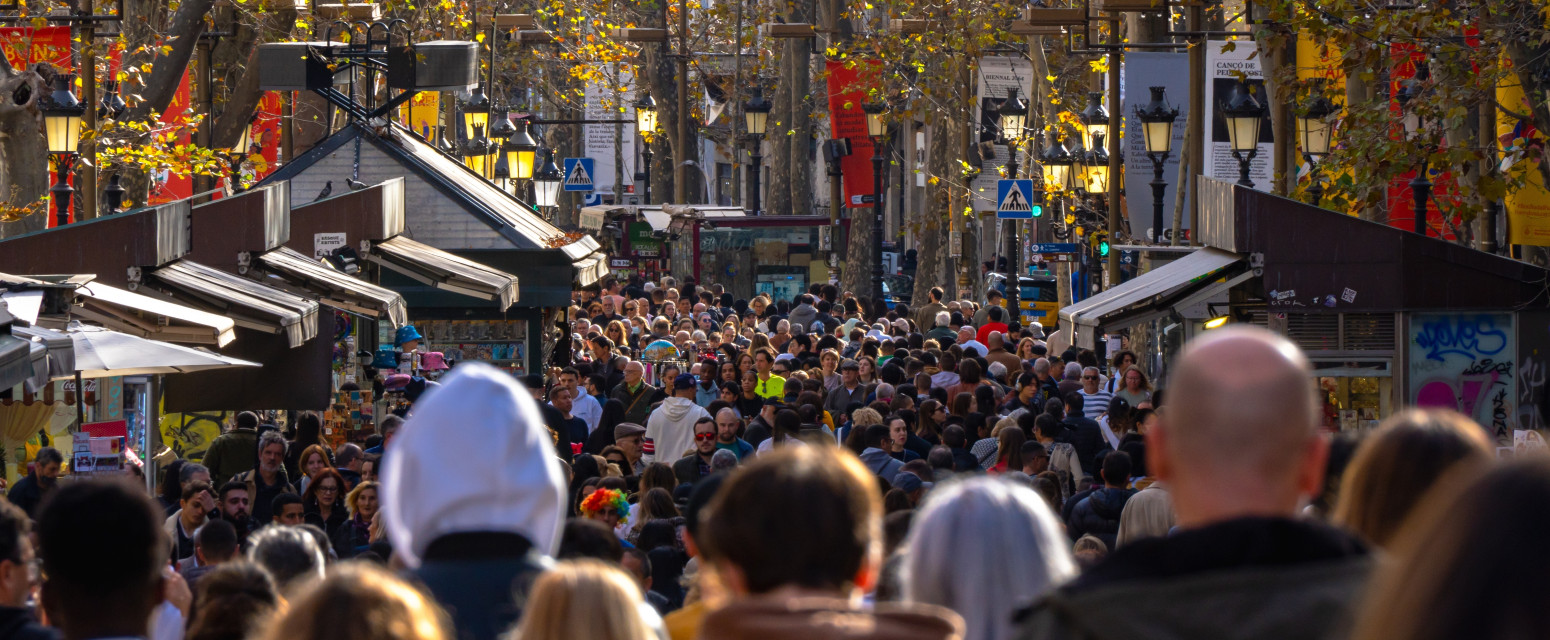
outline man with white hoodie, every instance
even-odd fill
[[[442,388],[423,399],[395,438],[395,455],[384,458],[382,514],[396,552],[408,570],[451,614],[459,639],[494,640],[521,617],[529,584],[549,567],[560,540],[567,500],[562,468],[536,402],[512,375],[480,363],[463,363],[442,381]]]
[[[694,425],[701,419],[712,419],[707,410],[695,403],[696,381],[693,375],[685,373],[677,376],[672,383],[672,396],[663,401],[649,416],[644,437],[642,463],[649,464],[659,458],[670,463],[676,461],[694,449]]]

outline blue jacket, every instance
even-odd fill
[[[552,567],[552,562],[534,549],[525,537],[512,533],[479,532],[446,535],[433,541],[424,554],[422,565],[410,572],[410,577],[420,580],[434,598],[451,616],[458,640],[496,640],[521,618],[531,586],[538,575]]]
[[[1086,534],[1091,534],[1103,541],[1111,551],[1115,548],[1121,515],[1128,499],[1137,492],[1128,489],[1102,488],[1092,492],[1078,502],[1072,510],[1067,523],[1069,536],[1074,540]]]

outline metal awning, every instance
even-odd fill
[[[63,378],[72,377],[75,370],[75,354],[73,341],[68,334],[36,326],[28,327],[12,326],[12,335],[29,339],[45,350],[47,359],[45,380],[51,378]]]
[[[180,293],[190,296],[205,305],[222,311],[240,327],[286,335],[290,347],[298,347],[318,334],[318,303],[310,299],[242,277],[187,260],[179,260],[151,272],[152,277]]]
[[[31,349],[32,342],[24,338],[13,336],[8,332],[0,333],[0,389],[8,389],[33,377],[34,373]]]
[[[80,296],[72,315],[131,335],[185,344],[210,344],[222,348],[234,340],[234,323],[232,319],[159,298],[126,290],[93,281],[75,290]]]
[[[18,291],[6,291],[0,292],[0,298],[14,317],[24,320],[30,324],[37,323],[43,302],[45,292],[40,289],[26,289]]]
[[[258,256],[258,262],[265,271],[275,274],[287,281],[315,292],[321,296],[320,302],[345,311],[388,320],[395,328],[408,324],[405,300],[396,292],[352,277],[334,268],[286,247],[280,247]]]
[[[1099,329],[1105,326],[1106,319],[1159,296],[1165,297],[1193,283],[1199,282],[1242,260],[1242,255],[1207,247],[1164,265],[1117,286],[1060,310],[1062,329],[1073,329],[1072,344],[1092,348]]]
[[[671,225],[672,219],[672,215],[668,212],[661,209],[655,209],[641,208],[639,211],[640,215],[646,220],[654,232],[666,231]]]
[[[397,236],[374,244],[368,259],[404,275],[433,287],[482,299],[498,301],[500,310],[506,310],[518,300],[517,278],[513,275],[401,236]]]

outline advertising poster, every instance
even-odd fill
[[[1188,53],[1138,52],[1127,53],[1123,110],[1125,125],[1124,153],[1126,180],[1123,184],[1132,235],[1153,237],[1146,233],[1153,223],[1153,194],[1150,184],[1155,174],[1154,164],[1147,154],[1143,126],[1135,117],[1135,112],[1151,102],[1150,86],[1165,86],[1165,100],[1171,107],[1180,110],[1173,126],[1169,154],[1165,162],[1162,177],[1167,186],[1163,195],[1163,223],[1165,229],[1170,227],[1174,216],[1180,160],[1185,150],[1184,136],[1188,114]],[[1188,229],[1189,217],[1186,213],[1182,218],[1184,228]]]
[[[1529,151],[1532,142],[1543,137],[1532,123],[1498,112],[1497,121],[1498,143],[1502,151],[1502,170],[1525,180],[1522,187],[1507,194],[1505,200],[1507,214],[1508,244],[1550,246],[1550,194],[1539,171],[1540,155]],[[1514,77],[1498,85],[1497,98],[1499,104],[1523,114],[1529,112],[1528,100]]]
[[[617,177],[622,177],[625,184],[633,185],[636,161],[636,126],[632,124],[586,124],[584,128],[584,155],[594,161],[594,195],[609,196],[620,192],[615,183]],[[632,86],[633,76],[625,65],[617,65],[618,85],[606,79],[613,73],[600,74],[587,84],[585,92],[586,97],[585,118],[595,120],[630,120],[633,124],[635,117],[631,92],[615,92],[614,86]],[[622,147],[622,175],[615,168],[616,147]]]
[[[1225,42],[1212,40],[1207,48],[1206,67],[1205,100],[1208,110],[1205,126],[1210,133],[1205,149],[1203,175],[1235,183],[1240,178],[1240,163],[1232,151],[1227,124],[1222,111],[1232,94],[1233,87],[1241,80],[1245,81],[1254,97],[1262,106],[1267,104],[1268,99],[1255,43],[1246,41]],[[1267,108],[1260,127],[1257,152],[1250,162],[1249,178],[1259,190],[1270,192],[1273,178],[1273,131]]]
[[[1026,59],[1009,56],[985,56],[979,62],[978,95],[981,115],[979,140],[983,157],[982,170],[971,184],[971,206],[977,212],[995,212],[997,188],[1002,170],[1010,160],[1009,146],[997,143],[999,136],[999,105],[1006,99],[1009,89],[1015,87],[1023,101],[1030,101],[1033,79],[1032,63]],[[1019,161],[1019,173],[1025,175],[1031,170],[1026,161]],[[1021,150],[1025,157],[1031,142],[1025,141]]]
[[[873,174],[871,161],[874,153],[874,146],[868,134],[865,114],[862,107],[867,98],[858,69],[846,65],[858,63],[827,60],[826,64],[831,130],[831,138],[848,138],[852,153],[842,159],[844,206],[852,208],[870,207],[873,193]]]

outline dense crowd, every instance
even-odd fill
[[[45,448],[0,512],[0,638],[316,639],[824,639],[1513,638],[1546,636],[1542,607],[1546,520],[1534,506],[1550,499],[1550,464],[1534,458],[1500,464],[1483,428],[1454,413],[1405,410],[1368,434],[1322,434],[1310,364],[1291,342],[1261,329],[1230,327],[1209,331],[1186,346],[1159,390],[1130,350],[1099,358],[1033,323],[1020,327],[993,291],[983,305],[931,293],[921,306],[884,308],[822,285],[794,300],[735,300],[718,286],[608,280],[578,295],[548,372],[519,378],[484,364],[462,363],[435,384],[420,384],[405,415],[388,417],[367,445],[325,446],[316,414],[300,413],[288,434],[243,412],[200,461],[167,465],[157,496],[120,482],[61,482],[59,452]]]

